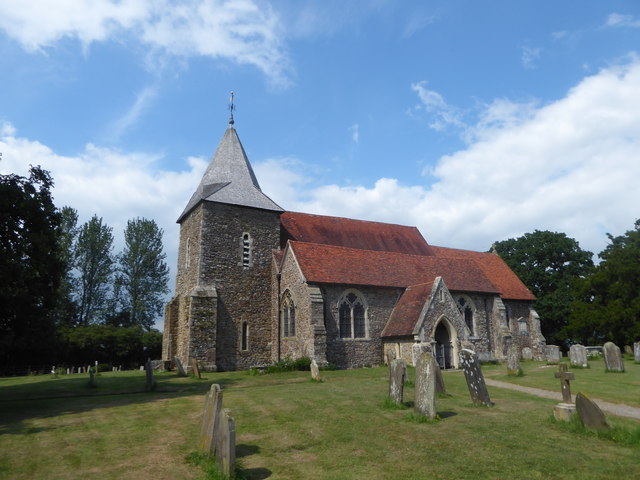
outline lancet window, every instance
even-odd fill
[[[296,335],[296,308],[289,291],[287,291],[282,295],[281,314],[281,329],[283,337],[292,337]]]
[[[464,318],[465,323],[469,330],[471,336],[475,336],[475,332],[473,318],[474,314],[473,309],[473,303],[469,298],[465,297],[460,297],[458,300],[458,306]]]

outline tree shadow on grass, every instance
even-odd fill
[[[439,417],[442,419],[448,418],[451,417],[458,415],[456,412],[450,411],[441,411],[443,412],[438,412]]]

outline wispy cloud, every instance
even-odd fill
[[[437,21],[437,16],[425,14],[423,13],[413,12],[410,18],[406,24],[402,36],[404,38],[408,38],[412,36],[416,33],[420,31]]]
[[[158,88],[154,85],[146,87],[136,95],[135,101],[126,113],[112,123],[109,135],[111,140],[117,140],[127,131],[137,123],[143,113],[150,105],[158,94]]]
[[[199,56],[231,60],[241,64],[253,65],[262,71],[275,86],[286,87],[291,83],[293,72],[283,41],[284,37],[280,20],[269,4],[252,0],[94,0],[90,2],[34,0],[23,2],[0,0],[0,28],[30,51],[44,51],[63,38],[77,39],[87,50],[93,42],[113,41],[117,42],[134,41],[153,51],[184,58]]]
[[[607,18],[604,26],[609,27],[625,27],[640,28],[640,21],[631,15],[627,15],[616,13],[610,13]]]
[[[351,133],[352,139],[354,143],[359,144],[360,132],[359,124],[357,124],[357,123],[352,125],[349,129]]]
[[[542,49],[528,46],[522,46],[521,49],[521,62],[524,68],[528,69],[532,69],[536,67],[536,62],[540,57]]]
[[[413,107],[413,113],[420,112],[425,112],[429,120],[429,127],[437,131],[441,131],[450,126],[457,127],[467,127],[463,120],[463,112],[454,106],[447,104],[443,96],[434,90],[427,89],[428,81],[421,81],[411,85],[411,89],[417,93],[421,103]]]

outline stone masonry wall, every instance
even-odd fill
[[[199,258],[201,250],[201,228],[203,216],[203,203],[192,211],[180,224],[180,235],[178,257],[176,273],[176,296],[186,296],[192,289],[198,285],[199,271]],[[187,252],[188,254],[188,263],[187,260]]]
[[[199,282],[200,286],[214,286],[218,296],[216,362],[219,370],[233,370],[268,365],[271,360],[271,314],[269,306],[271,302],[272,290],[271,274],[272,250],[278,246],[280,233],[279,214],[275,212],[211,202],[203,202],[202,249]],[[251,267],[242,266],[242,237],[247,233],[251,236]],[[248,322],[248,347],[244,352],[241,348],[242,322]]]

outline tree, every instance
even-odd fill
[[[53,181],[49,173],[39,167],[31,167],[28,178],[12,174],[0,176],[0,360],[3,367],[33,364],[50,360],[55,344],[52,340],[55,336],[52,312],[56,303],[56,297],[64,272],[64,266],[58,254],[58,228],[60,224],[60,215],[53,203],[51,192]]]
[[[598,256],[603,260],[595,269],[593,274],[577,283],[575,293],[576,297],[567,330],[573,336],[584,343],[600,344],[609,340],[621,345],[630,344],[640,338],[640,220],[636,220],[635,228],[618,237],[607,234],[610,243]]]
[[[163,252],[162,238],[163,232],[153,220],[137,218],[128,221],[124,234],[125,242],[125,248],[118,258],[119,263],[116,284],[116,290],[121,291],[121,300],[122,310],[128,313],[128,325],[139,325],[149,331],[154,324],[155,318],[161,314],[164,302],[164,297],[168,292],[169,271],[165,261],[166,256]]]
[[[536,230],[532,233],[527,233],[520,237],[495,243],[494,247],[496,251],[532,292],[538,298],[534,305],[541,319],[541,329],[548,343],[565,343],[566,333],[563,329],[567,326],[573,299],[572,285],[575,279],[582,278],[589,274],[593,268],[592,253],[581,249],[578,242],[562,233]]]
[[[77,283],[76,279],[72,272],[74,265],[74,247],[78,233],[77,221],[78,217],[77,211],[71,207],[65,206],[60,211],[60,224],[58,228],[58,254],[63,266],[64,271],[58,292],[55,313],[56,322],[60,325],[68,325],[73,323],[77,314],[77,307],[73,299],[73,293]]]
[[[94,215],[89,221],[82,225],[78,234],[75,250],[75,267],[78,272],[77,295],[78,311],[78,323],[85,326],[102,320],[107,306],[108,295],[111,285],[113,270],[113,257],[111,252],[113,241],[112,228],[102,223],[102,219]]]

